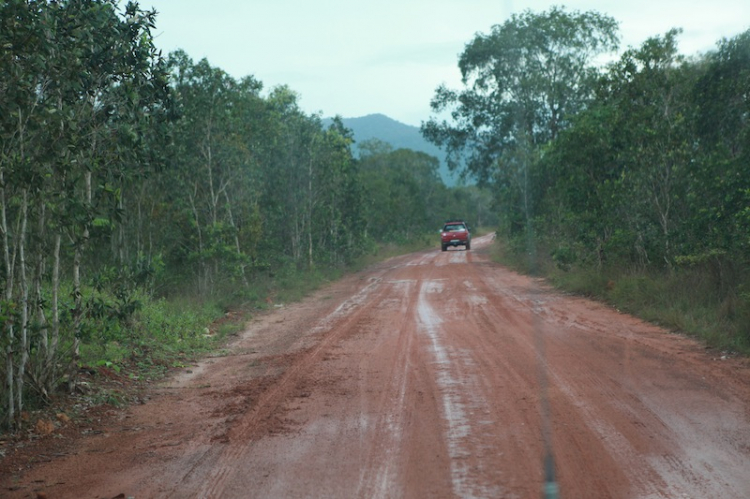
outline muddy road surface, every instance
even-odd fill
[[[488,261],[489,237],[475,239],[472,250],[429,251],[395,258],[328,286],[301,303],[277,308],[249,322],[246,331],[221,354],[208,359],[153,389],[148,402],[123,410],[104,428],[79,440],[73,451],[3,479],[0,496],[63,498],[446,498],[540,498],[546,446],[553,452],[561,498],[750,498],[750,367],[745,359],[724,358],[694,342],[585,299],[566,296]]]

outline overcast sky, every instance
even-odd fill
[[[528,10],[542,12],[554,5],[565,5],[568,11],[594,10],[611,16],[619,22],[623,47],[638,46],[647,38],[677,27],[684,29],[680,39],[681,54],[691,55],[712,50],[722,37],[731,37],[750,29],[750,0],[620,0],[616,1],[470,0],[210,0],[140,0],[141,7],[157,10],[156,45],[166,53],[182,47],[196,62],[203,58],[237,78],[250,75],[263,82],[265,91],[284,83],[299,94],[301,108],[308,113],[320,113],[324,116],[357,117],[379,112],[404,123],[417,126],[430,115],[429,103],[437,86],[445,82],[450,88],[461,88],[457,60],[465,45],[478,33],[489,33],[493,25],[502,24],[511,14]]]

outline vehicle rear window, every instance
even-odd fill
[[[448,225],[444,225],[444,231],[449,232],[454,232],[458,231],[465,230],[465,228],[463,224],[452,224]]]

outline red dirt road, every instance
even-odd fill
[[[432,251],[395,258],[327,287],[301,303],[280,308],[255,319],[222,356],[213,357],[155,389],[148,403],[126,409],[101,434],[84,437],[74,452],[1,480],[0,496],[25,499],[43,491],[48,498],[209,498],[537,498],[541,496],[545,420],[549,427],[561,498],[750,498],[750,365],[743,359],[723,359],[694,342],[585,299],[565,296],[487,261],[488,237],[474,239],[473,250]]]

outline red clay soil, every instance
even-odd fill
[[[333,284],[300,303],[279,308],[256,318],[222,356],[211,357],[153,389],[146,403],[117,411],[105,426],[78,439],[67,453],[0,475],[0,496],[11,498],[188,498],[540,498],[546,446],[552,449],[561,498],[750,498],[750,366],[745,359],[725,358],[690,340],[588,300],[563,295],[487,260],[488,237],[474,239],[473,250],[428,251],[395,258]]]

